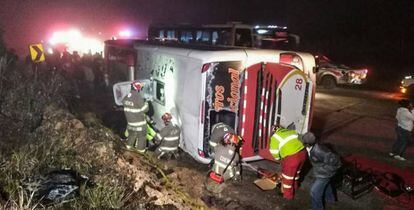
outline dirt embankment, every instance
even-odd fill
[[[140,156],[123,151],[119,138],[109,129],[103,126],[100,120],[92,113],[85,113],[73,112],[77,107],[82,106],[76,98],[76,89],[68,76],[58,72],[41,69],[35,81],[31,70],[24,65],[19,68],[10,69],[6,72],[2,72],[1,101],[0,124],[1,128],[0,138],[0,207],[8,209],[41,207],[44,205],[41,198],[36,198],[36,193],[25,188],[29,178],[56,170],[71,169],[88,177],[95,185],[80,190],[77,196],[66,203],[54,204],[55,208],[70,208],[75,209],[96,208],[100,209],[117,208],[164,209],[188,209],[203,208],[202,204],[184,191],[180,187],[174,180],[166,177],[164,172],[150,156]]]

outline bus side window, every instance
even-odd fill
[[[251,47],[252,45],[252,38],[251,30],[249,29],[236,29],[236,35],[235,40],[236,40],[235,44],[236,46]]]
[[[159,33],[159,34],[158,38],[163,39],[164,37],[164,30],[160,30]]]
[[[202,41],[202,33],[204,33],[200,30],[196,31],[196,41],[197,43]]]
[[[212,34],[212,44],[215,45],[217,44],[219,36],[217,31],[213,31]]]
[[[168,30],[167,33],[167,38],[170,39],[175,39],[176,38],[175,34],[175,30]]]
[[[221,30],[218,34],[218,36],[216,44],[219,45],[231,45],[231,32],[225,30]]]
[[[211,32],[207,31],[198,30],[196,34],[196,41],[199,43],[207,44],[211,43],[210,33]]]
[[[181,33],[180,42],[187,43],[188,43],[192,42],[193,37],[192,36],[192,32],[190,31],[182,31]]]
[[[165,105],[165,96],[164,83],[158,80],[155,80],[155,101],[162,105]]]

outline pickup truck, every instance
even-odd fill
[[[316,80],[317,84],[321,85],[325,88],[330,89],[335,88],[338,84],[349,85],[361,85],[366,81],[367,77],[368,69],[355,69],[348,67],[344,65],[338,65],[334,63],[328,58],[322,55],[315,55],[316,65],[317,63],[318,70],[316,74]]]

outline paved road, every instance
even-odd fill
[[[322,142],[330,144],[343,156],[354,154],[367,157],[402,168],[414,168],[414,148],[410,147],[407,151],[407,155],[408,161],[402,162],[388,157],[388,152],[394,140],[395,134],[394,130],[395,124],[394,118],[398,100],[403,97],[397,93],[391,93],[338,88],[334,90],[318,90],[315,97],[314,114],[312,129],[320,138]],[[253,174],[247,173],[241,185],[230,185],[223,193],[227,198],[231,198],[243,201],[243,207],[251,207],[261,209],[307,209],[310,205],[309,189],[312,177],[308,174],[305,178],[294,202],[287,202],[276,195],[275,191],[262,191],[255,187],[252,182],[255,178]],[[377,192],[373,192],[358,199],[354,200],[339,191],[338,196],[339,201],[334,205],[328,205],[327,209],[337,210],[350,209],[406,209],[397,202],[382,197]],[[272,167],[277,169],[278,166],[268,161],[259,161],[254,164],[267,168]]]
[[[398,107],[397,101],[403,97],[400,93],[392,93],[368,91],[364,91],[353,89],[337,89],[333,90],[318,90],[315,97],[314,120],[312,124],[312,130],[319,135],[322,141],[334,145],[342,155],[353,154],[358,154],[397,165],[403,167],[409,167],[414,169],[414,147],[410,145],[405,154],[408,161],[404,162],[398,161],[388,157],[388,153],[395,139],[395,114]]]

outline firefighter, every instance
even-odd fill
[[[148,103],[144,99],[139,93],[143,89],[143,85],[135,80],[131,85],[131,90],[129,94],[121,101],[124,107],[124,113],[128,122],[127,126],[128,136],[126,148],[130,150],[135,150],[138,152],[142,153],[146,151],[146,144],[147,144],[146,140],[147,130],[146,113],[148,110]]]
[[[290,200],[294,199],[294,192],[298,185],[297,183],[299,179],[300,175],[300,171],[302,166],[306,159],[307,154],[303,144],[298,138],[298,134],[295,130],[289,129],[284,128],[278,125],[274,126],[274,133],[270,140],[270,152],[275,159],[281,161],[282,171],[282,183],[281,190],[285,199]]]
[[[233,128],[226,124],[221,122],[215,124],[212,126],[211,137],[210,135],[209,146],[210,154],[211,156],[214,152],[214,149],[218,144],[221,140],[222,141],[225,134],[230,133],[235,133],[233,129]]]
[[[242,142],[239,136],[233,133],[226,133],[223,139],[219,142],[215,148],[215,157],[212,163],[212,172],[210,172],[210,177],[216,181],[220,183],[227,180],[233,179],[237,180],[240,176],[241,167],[240,166],[240,149]]]
[[[165,155],[168,155],[169,157],[174,156],[176,159],[178,156],[178,149],[180,141],[180,135],[181,131],[179,127],[172,122],[172,115],[169,113],[165,113],[162,117],[165,127],[160,130],[161,131],[154,136],[155,140],[160,143],[159,144],[158,148],[156,149],[155,153],[158,159],[159,159]]]

